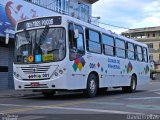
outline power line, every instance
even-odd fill
[[[97,23],[101,24],[114,27],[118,28],[127,29],[131,29],[129,28],[128,28],[120,26],[113,25],[102,22],[99,22]]]

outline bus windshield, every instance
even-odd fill
[[[22,32],[16,34],[15,51],[14,58],[15,63],[25,64],[34,63],[53,62],[60,61],[64,59],[66,51],[65,48],[65,29],[63,28],[52,28],[46,27],[43,29],[39,29],[27,31],[25,30]]]

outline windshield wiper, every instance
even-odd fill
[[[46,25],[41,35],[40,34],[40,39],[39,43],[40,45],[42,41],[44,41],[49,31],[49,27],[50,26]]]
[[[30,44],[31,44],[29,32],[25,29],[24,28],[25,37],[27,38],[27,42]]]

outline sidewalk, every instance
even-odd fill
[[[29,95],[35,95],[39,94],[37,91],[37,93],[30,91],[16,91],[13,89],[9,89],[5,90],[0,90],[0,98],[3,97],[18,97],[29,96],[27,95],[31,96]]]

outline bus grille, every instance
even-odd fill
[[[50,66],[38,66],[36,67],[21,67],[22,71],[26,74],[30,74],[41,73],[46,73],[50,68]]]

